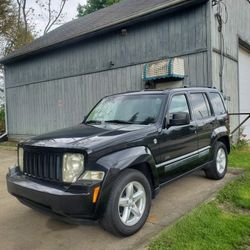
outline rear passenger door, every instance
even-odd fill
[[[211,147],[210,148],[211,142],[211,135],[213,130],[216,125],[216,120],[215,116],[212,115],[210,104],[208,100],[208,97],[206,92],[193,92],[191,93],[190,94],[190,101],[193,108],[193,115],[197,125],[198,145],[200,164],[205,163],[208,159]]]

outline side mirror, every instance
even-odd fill
[[[174,113],[170,114],[169,120],[168,127],[173,126],[179,126],[186,125],[190,124],[190,117],[189,113],[183,112],[176,112],[178,113]]]

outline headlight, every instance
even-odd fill
[[[18,147],[18,165],[20,168],[21,172],[23,172],[24,160],[24,151],[22,147]]]
[[[63,164],[63,181],[72,183],[76,181],[82,173],[84,169],[84,155],[81,154],[67,153],[65,155],[64,153]]]
[[[101,171],[86,171],[80,178],[80,180],[85,180],[98,181],[102,181],[104,178],[105,173]]]

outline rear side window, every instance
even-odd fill
[[[210,93],[210,98],[213,108],[215,114],[217,115],[221,115],[226,113],[226,110],[220,94],[218,93],[212,92],[214,93]]]
[[[203,93],[192,93],[191,96],[191,100],[194,111],[194,115],[196,120],[201,120],[207,118],[211,116],[211,110],[208,101],[207,96]]]

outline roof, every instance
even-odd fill
[[[158,95],[163,94],[168,94],[174,92],[184,92],[188,91],[198,92],[216,92],[220,93],[218,89],[213,87],[182,87],[178,88],[174,88],[158,89],[147,89],[136,91],[130,91],[119,93],[117,93],[109,96],[131,95],[149,95],[153,94]],[[108,95],[107,97],[109,97]]]
[[[103,32],[113,27],[113,28],[120,24],[126,24],[129,22],[134,21],[154,13],[158,13],[163,10],[171,8],[190,5],[190,4],[203,2],[206,0],[135,0],[124,0],[111,6],[82,17],[69,22],[59,27],[45,35],[35,40],[31,43],[11,53],[4,58],[0,59],[0,63],[6,63],[21,57],[30,55],[36,52],[41,52],[53,47],[62,45],[73,40],[81,39],[85,37],[93,36],[97,34],[101,31]]]

